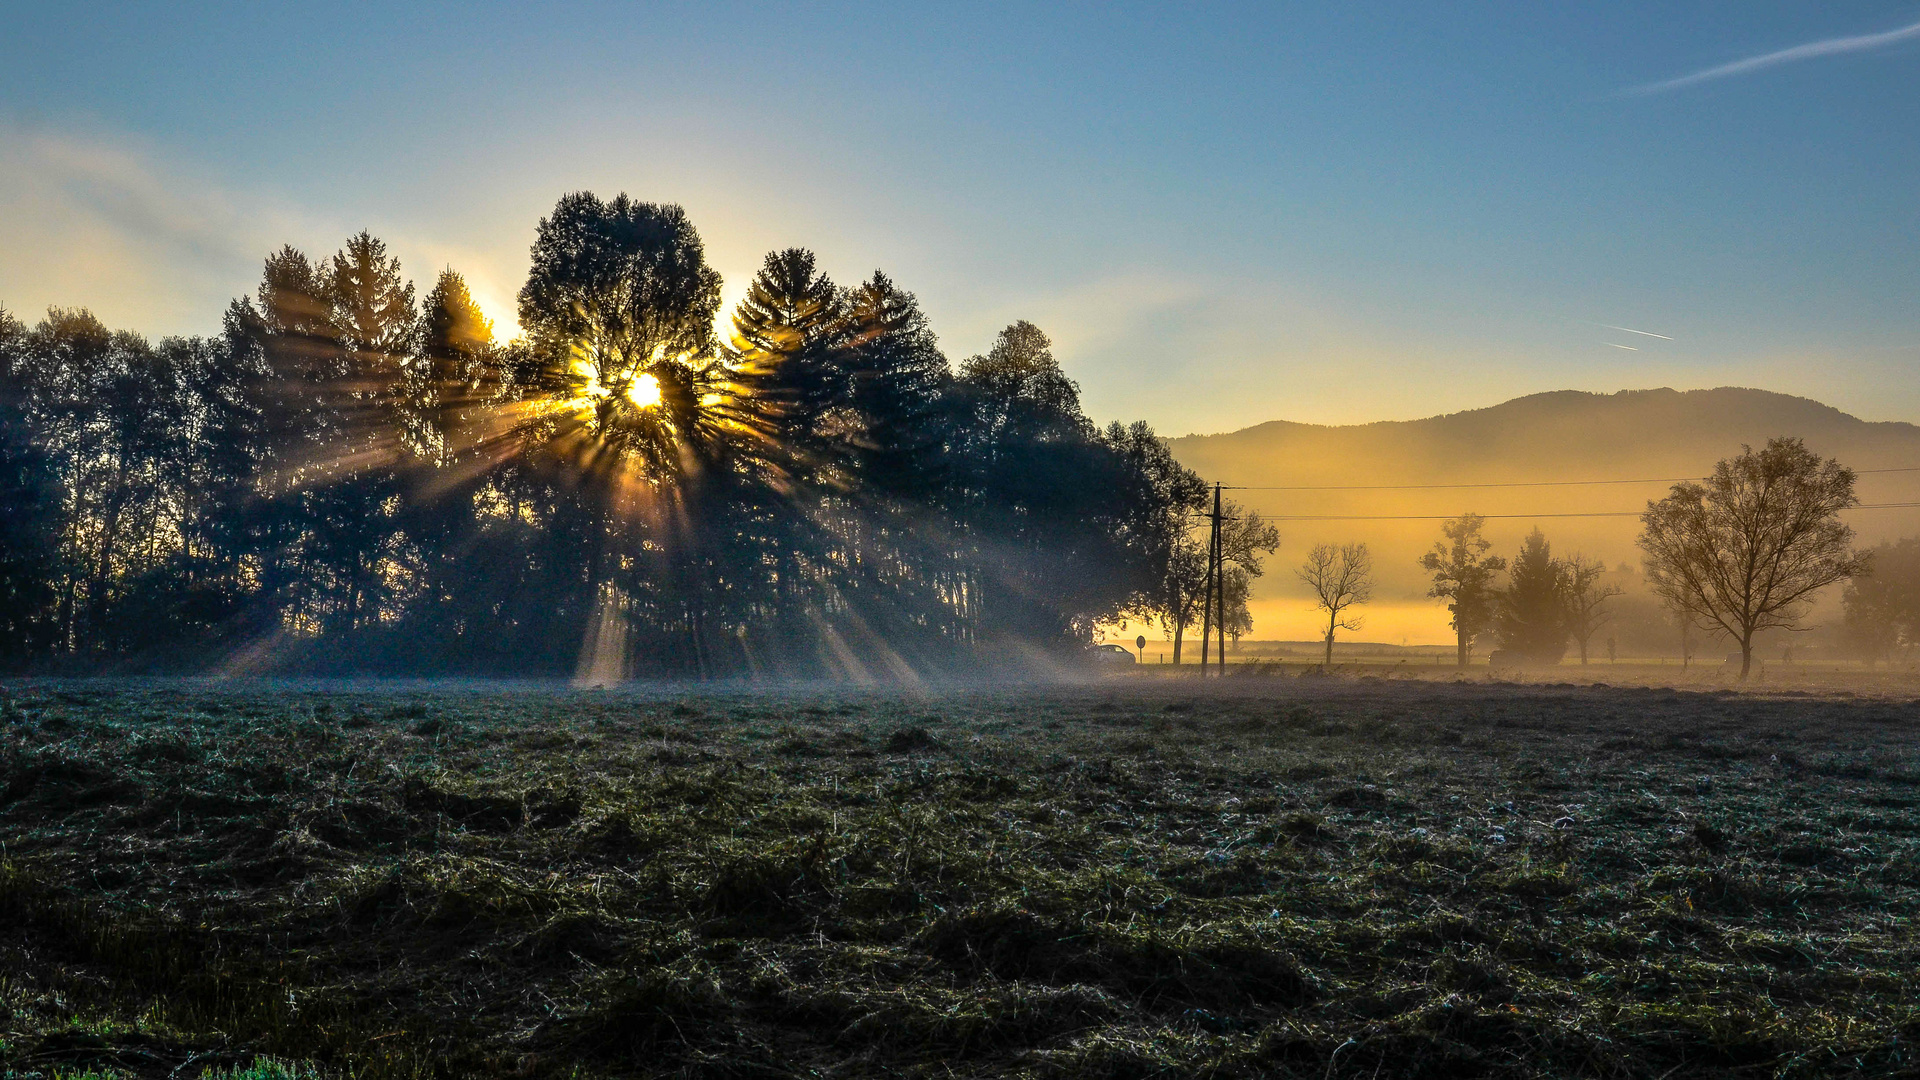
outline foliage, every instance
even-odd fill
[[[1461,668],[1467,665],[1473,639],[1492,629],[1497,608],[1498,591],[1493,584],[1494,575],[1507,567],[1504,558],[1486,555],[1492,544],[1481,535],[1484,518],[1470,513],[1445,522],[1442,527],[1444,538],[1422,558],[1420,565],[1434,576],[1430,596],[1450,600],[1448,607],[1457,638],[1457,663]]]
[[[1494,624],[1501,647],[1529,664],[1556,665],[1565,654],[1569,631],[1568,619],[1571,596],[1570,567],[1551,556],[1551,546],[1537,527],[1527,536],[1520,551],[1509,564],[1509,586],[1499,594]]]
[[[1699,627],[1723,632],[1740,644],[1743,680],[1750,673],[1754,633],[1773,627],[1794,628],[1815,592],[1866,571],[1868,559],[1852,549],[1853,530],[1839,520],[1839,512],[1858,504],[1854,491],[1855,474],[1832,459],[1823,461],[1796,438],[1774,438],[1758,453],[1748,446],[1739,457],[1719,462],[1707,483],[1677,483],[1666,498],[1647,505],[1640,544],[1647,556],[1648,577],[1655,590]]]
[[[1882,542],[1869,552],[1870,572],[1850,578],[1843,593],[1843,636],[1860,657],[1871,662],[1890,659],[1894,652],[1908,650],[1920,642],[1920,538],[1908,538],[1895,542]]]

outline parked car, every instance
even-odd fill
[[[1089,653],[1097,663],[1120,665],[1130,665],[1135,663],[1136,659],[1132,652],[1121,645],[1108,643],[1093,646]]]

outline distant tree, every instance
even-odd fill
[[[1510,584],[1500,592],[1495,613],[1495,628],[1501,648],[1533,664],[1554,665],[1564,656],[1569,633],[1570,577],[1568,565],[1552,557],[1550,544],[1538,528],[1531,531],[1509,566]]]
[[[1920,538],[1908,538],[1895,542],[1883,542],[1871,550],[1871,573],[1851,578],[1843,593],[1843,639],[1856,656],[1870,664],[1891,658],[1893,652],[1920,643]]]
[[[1165,563],[1165,576],[1152,591],[1153,602],[1141,609],[1152,614],[1171,634],[1174,647],[1173,663],[1180,663],[1185,629],[1206,623],[1202,606],[1206,595],[1207,547],[1211,526],[1206,516],[1206,484],[1200,483],[1197,489],[1191,485],[1199,477],[1193,475],[1177,494],[1160,505],[1178,509],[1184,523]],[[1252,580],[1264,574],[1264,557],[1279,548],[1281,540],[1277,527],[1265,520],[1263,516],[1228,499],[1222,502],[1221,548],[1223,564],[1245,574],[1250,594]]]
[[[1307,560],[1296,572],[1296,576],[1314,591],[1319,609],[1325,612],[1328,619],[1323,666],[1331,667],[1336,630],[1358,631],[1362,626],[1362,618],[1348,613],[1352,607],[1369,602],[1373,588],[1371,556],[1365,543],[1349,543],[1344,545],[1318,544],[1310,551]]]
[[[1116,422],[1108,426],[1100,440],[1124,462],[1128,508],[1122,532],[1133,558],[1129,562],[1142,572],[1127,611],[1147,619],[1158,619],[1171,630],[1173,609],[1184,606],[1190,616],[1198,612],[1198,600],[1185,595],[1193,583],[1204,581],[1202,553],[1194,543],[1193,516],[1206,505],[1207,486],[1198,475],[1178,462],[1165,442],[1144,421],[1125,426]]]
[[[1251,577],[1240,565],[1228,564],[1222,578],[1223,597],[1225,613],[1223,627],[1224,632],[1236,650],[1242,637],[1252,632],[1253,624],[1250,608],[1252,589]]]
[[[442,271],[422,307],[422,352],[428,356],[471,355],[493,343],[493,326],[471,294],[463,276],[450,267]]]
[[[1849,582],[1843,595],[1842,639],[1849,650],[1869,666],[1890,658],[1895,649],[1902,644],[1903,635],[1900,616],[1891,590],[1874,577],[1856,577]]]
[[[389,256],[384,243],[363,229],[332,257],[323,272],[321,287],[329,307],[328,320],[344,361],[349,391],[370,402],[385,404],[394,388],[398,388],[415,348],[419,325],[414,286],[403,276],[397,257]]]
[[[312,529],[309,558],[337,584],[335,615],[348,629],[372,625],[393,614],[384,607],[400,583],[394,556],[408,544],[394,519],[401,492],[399,469],[408,455],[404,442],[407,383],[420,329],[414,285],[405,279],[397,257],[389,256],[384,243],[363,229],[325,264],[319,282],[328,306],[327,321],[337,355],[333,376],[321,389],[335,426],[326,466],[327,482],[309,492]]]
[[[1180,664],[1185,629],[1200,622],[1200,605],[1204,598],[1208,556],[1204,535],[1196,538],[1189,529],[1174,545],[1166,564],[1164,577],[1148,602],[1142,604],[1141,611],[1157,619],[1173,643],[1173,663]]]
[[[1457,660],[1460,667],[1467,667],[1473,639],[1492,628],[1497,599],[1493,576],[1507,567],[1504,559],[1486,554],[1492,545],[1480,535],[1485,520],[1480,515],[1466,514],[1445,522],[1442,527],[1444,539],[1422,558],[1420,565],[1432,574],[1434,583],[1429,596],[1450,599],[1448,608],[1457,637]]]
[[[1611,621],[1612,615],[1605,607],[1609,599],[1624,594],[1621,587],[1600,581],[1606,572],[1604,564],[1598,560],[1576,553],[1564,562],[1567,610],[1567,626],[1579,649],[1580,661],[1583,666],[1589,663],[1589,645],[1596,632]]]
[[[1206,626],[1206,614],[1200,608],[1206,599],[1206,548],[1212,527],[1199,509],[1206,506],[1206,484],[1200,484],[1199,498],[1188,504],[1187,527],[1167,564],[1167,579],[1159,594],[1165,600],[1159,616],[1173,632],[1173,663],[1181,663],[1181,641],[1188,626]],[[1245,577],[1250,597],[1255,578],[1265,575],[1265,558],[1281,547],[1281,530],[1255,510],[1226,499],[1219,508],[1219,558],[1225,574],[1238,569]],[[1233,626],[1233,613],[1229,611],[1226,622]]]
[[[1857,504],[1854,472],[1831,459],[1823,461],[1797,438],[1774,438],[1759,452],[1747,446],[1739,457],[1719,462],[1708,481],[1676,484],[1666,498],[1647,505],[1640,544],[1647,557],[1648,578],[1654,589],[1701,628],[1723,632],[1740,644],[1742,681],[1750,674],[1754,634],[1769,628],[1795,629],[1814,593],[1867,570],[1868,555],[1852,550],[1853,530],[1838,519],[1841,512]]]
[[[1264,558],[1277,550],[1281,544],[1281,536],[1277,526],[1269,522],[1258,512],[1226,500],[1223,504],[1223,520],[1221,530],[1221,557],[1224,562],[1241,567],[1253,579],[1264,574]]]
[[[1135,527],[1158,529],[1142,519],[1155,487],[1127,445],[1111,445],[1079,409],[1078,396],[1038,329],[1022,321],[1003,330],[990,353],[967,360],[950,386],[945,504],[972,569],[965,590],[987,640],[1074,643],[1091,637],[1091,617],[1116,616],[1134,602],[1145,584],[1140,576],[1160,562]]]

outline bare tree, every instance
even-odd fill
[[[1677,483],[1665,499],[1647,504],[1640,543],[1647,556],[1648,579],[1656,592],[1703,630],[1724,632],[1740,643],[1742,681],[1750,675],[1754,634],[1769,628],[1795,629],[1815,591],[1866,571],[1867,554],[1852,549],[1853,530],[1839,520],[1839,513],[1859,503],[1854,493],[1855,473],[1832,459],[1823,461],[1798,438],[1774,438],[1759,453],[1746,446],[1737,458],[1720,461],[1706,483]]]
[[[1325,657],[1323,666],[1330,667],[1336,630],[1358,631],[1363,622],[1359,616],[1346,614],[1351,608],[1370,601],[1374,584],[1371,575],[1371,557],[1365,542],[1339,545],[1319,544],[1311,550],[1305,562],[1295,574],[1315,592],[1320,610],[1327,612],[1329,622],[1325,637]]]
[[[1601,583],[1600,579],[1607,572],[1602,561],[1576,553],[1565,562],[1566,573],[1565,580],[1568,630],[1578,643],[1581,665],[1589,663],[1589,644],[1594,634],[1611,620],[1612,614],[1605,610],[1605,601],[1624,592],[1619,586]]]

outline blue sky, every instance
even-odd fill
[[[0,38],[0,305],[30,318],[50,304],[91,306],[110,323],[156,334],[212,331],[228,298],[250,290],[265,252],[283,242],[326,253],[363,226],[388,239],[418,280],[453,264],[505,324],[536,222],[563,191],[585,189],[685,204],[734,298],[768,249],[804,244],[842,281],[880,267],[921,297],[951,357],[982,351],[1002,324],[1029,317],[1049,332],[1096,419],[1147,418],[1166,434],[1224,430],[1277,418],[1338,423],[1431,415],[1541,390],[1751,385],[1814,396],[1871,419],[1920,420],[1920,30],[1920,1],[1848,3],[1046,6],[447,5],[392,13],[380,5],[8,5]]]

